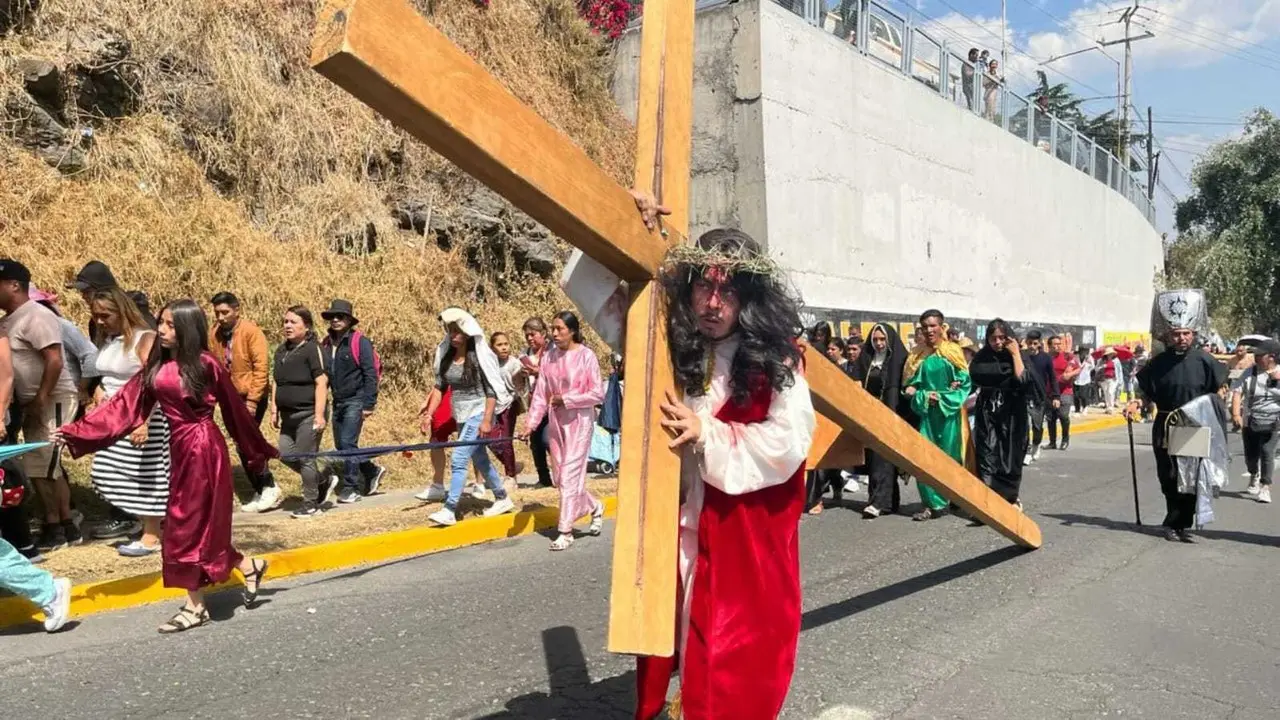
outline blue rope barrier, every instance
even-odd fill
[[[313,453],[294,453],[281,455],[280,460],[300,460],[314,458],[367,459],[380,456],[398,453],[472,446],[490,445],[502,442],[510,442],[515,438],[509,437],[483,438],[471,440],[461,440],[400,445],[376,446],[343,450],[322,451]]]

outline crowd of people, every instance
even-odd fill
[[[806,507],[834,478],[804,473],[817,420],[806,379],[805,341],[835,362],[875,397],[1020,511],[1022,469],[1037,459],[1042,421],[1060,451],[1070,445],[1070,413],[1086,362],[1035,330],[1021,338],[1000,318],[988,323],[981,347],[951,331],[939,309],[922,312],[909,351],[890,324],[874,324],[865,339],[840,340],[824,325],[801,338],[798,306],[781,270],[746,233],[722,227],[671,253],[662,275],[674,386],[659,406],[672,448],[681,453],[676,651],[672,656],[637,658],[637,717],[650,720],[665,710],[671,676],[680,674],[682,704],[691,716],[775,717],[784,703],[793,673],[801,621],[798,524]],[[68,621],[71,584],[31,563],[38,551],[81,540],[59,454],[95,455],[94,485],[122,520],[144,519],[131,553],[161,552],[164,585],[187,591],[187,602],[158,630],[171,634],[210,623],[204,590],[240,571],[244,606],[254,608],[269,562],[237,552],[230,533],[234,506],[230,452],[212,413],[218,409],[256,492],[249,511],[269,511],[279,497],[267,463],[279,457],[304,478],[302,517],[315,516],[338,484],[311,466],[330,408],[344,465],[338,502],[351,503],[376,490],[385,473],[358,451],[362,423],[376,408],[381,362],[349,303],[336,299],[322,315],[330,330],[319,340],[307,308],[292,306],[281,317],[282,342],[268,363],[264,333],[239,315],[239,301],[227,292],[210,298],[216,326],[192,299],[169,302],[151,319],[144,297],[122,291],[102,263],[87,265],[70,287],[85,294],[93,315],[88,334],[97,352],[80,355],[63,333],[80,332],[32,297],[31,272],[14,260],[0,261],[0,410],[7,412],[5,437],[52,442],[4,466],[3,510],[23,512],[23,494],[10,478],[30,475],[40,496],[45,522],[37,545],[9,533],[27,522],[6,514],[0,546],[0,585],[44,608],[46,630],[55,631]],[[431,521],[451,526],[472,466],[495,498],[484,514],[498,515],[515,510],[490,454],[513,476],[512,438],[544,437],[538,478],[561,489],[559,532],[551,550],[571,547],[573,523],[587,515],[598,534],[603,507],[585,488],[586,458],[597,405],[608,402],[596,356],[584,346],[579,319],[570,311],[524,323],[527,349],[516,359],[505,334],[485,335],[476,319],[458,307],[440,313],[443,336],[433,362],[437,379],[421,409],[421,431],[436,440],[457,436],[445,488],[443,454],[423,499],[444,500]],[[1204,481],[1224,485],[1226,394],[1245,440],[1251,491],[1268,503],[1280,412],[1280,343],[1268,338],[1252,344],[1231,369],[1194,343],[1208,325],[1199,291],[1174,291],[1157,298],[1158,335],[1166,345],[1134,373],[1142,398],[1129,400],[1126,415],[1155,410],[1152,447],[1166,507],[1165,539],[1195,543],[1189,530],[1208,513]],[[868,519],[899,510],[898,473],[889,459],[867,452]],[[957,509],[944,495],[917,478],[921,507],[912,519],[928,522]],[[1213,437],[1207,454],[1194,455],[1172,437],[1197,423]],[[633,193],[645,228],[656,233],[666,210],[645,194]],[[260,423],[270,414],[285,456],[262,436]],[[1104,389],[1122,378],[1107,373],[1104,351]],[[78,413],[81,397],[91,397],[92,409]]]
[[[253,494],[238,510],[260,514],[280,509],[286,500],[268,462],[275,458],[300,477],[301,497],[290,516],[304,520],[322,515],[332,502],[350,505],[378,492],[387,471],[360,450],[364,423],[377,408],[383,364],[350,302],[336,298],[320,316],[327,328],[318,328],[312,311],[300,304],[284,309],[276,339],[243,314],[241,302],[232,292],[217,292],[204,307],[190,299],[168,303],[153,317],[146,293],[124,291],[106,264],[90,261],[66,287],[82,295],[91,317],[83,329],[61,316],[56,295],[34,286],[29,269],[13,259],[0,259],[0,414],[0,442],[36,444],[2,465],[5,492],[0,507],[0,570],[11,564],[32,575],[47,553],[85,542],[82,525],[92,539],[117,540],[116,551],[126,558],[160,554],[166,585],[188,589],[188,602],[160,631],[177,632],[209,622],[201,591],[239,569],[246,579],[245,602],[251,607],[267,564],[262,558],[242,558],[231,543],[231,519],[236,505],[225,439],[211,417],[218,407]],[[485,335],[475,318],[457,307],[440,313],[443,335],[435,360],[437,379],[421,409],[423,434],[454,447],[448,460],[443,448],[432,450],[433,482],[416,498],[444,505],[427,519],[436,526],[454,525],[471,466],[485,483],[468,489],[473,498],[494,498],[481,515],[489,517],[512,512],[517,472],[513,439],[529,441],[539,485],[561,489],[561,532],[550,548],[563,551],[573,543],[573,523],[589,516],[588,535],[601,533],[604,505],[586,489],[588,454],[600,404],[620,404],[617,369],[606,387],[595,354],[585,346],[577,316],[563,311],[549,324],[533,316],[523,326],[526,349],[517,355],[506,332]],[[109,511],[104,520],[90,525],[74,506],[69,477],[60,460],[62,446],[75,457],[91,454],[90,481]],[[49,579],[29,595],[58,619],[67,599],[63,579]],[[330,424],[337,461],[326,466],[319,450]],[[43,516],[39,532],[32,536],[28,512],[38,507]],[[269,419],[275,446],[262,437],[263,422]]]

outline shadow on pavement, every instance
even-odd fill
[[[1158,525],[1137,526],[1132,523],[1095,516],[1072,514],[1051,514],[1047,513],[1043,516],[1060,520],[1063,525],[1087,525],[1110,530],[1116,530],[1149,535],[1156,534],[1159,529]],[[1233,530],[1193,529],[1192,533],[1202,538],[1212,540],[1222,540],[1271,547],[1280,547],[1280,537]]]
[[[585,656],[576,629],[567,625],[546,629],[541,633],[549,682],[549,692],[530,693],[508,700],[503,711],[483,716],[481,720],[601,720],[611,718],[628,719],[634,716],[635,671],[592,683]]]
[[[811,630],[884,604],[994,566],[1023,555],[1029,551],[1016,546],[1007,546],[979,556],[932,571],[928,573],[859,595],[852,598],[806,612],[802,615],[802,631]]]
[[[1155,534],[1159,528],[1159,524],[1139,526],[1132,522],[1116,520],[1104,517],[1067,513],[1060,514],[1044,513],[1043,516],[1059,520],[1063,526],[1086,525],[1110,530],[1123,531],[1139,534],[1148,535]]]

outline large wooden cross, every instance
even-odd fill
[[[693,0],[647,0],[644,6],[634,187],[652,193],[673,212],[665,221],[666,237],[645,231],[630,195],[566,137],[505,89],[501,83],[416,12],[408,0],[328,0],[318,16],[311,59],[314,69],[457,165],[627,282],[630,294],[625,343],[627,392],[624,410],[608,646],[614,652],[667,656],[675,650],[679,457],[669,450],[657,409],[664,391],[673,387],[660,286],[654,279],[670,243],[683,242],[688,230],[692,114],[694,13]],[[1022,547],[1037,548],[1041,540],[1036,524],[977,480],[819,354],[808,351],[807,377],[821,422],[810,457],[848,466],[851,439],[883,455]]]

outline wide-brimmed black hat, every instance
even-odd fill
[[[67,283],[65,287],[83,292],[90,290],[106,290],[117,285],[116,279],[106,264],[95,260],[88,263],[78,272],[73,280]]]
[[[349,301],[341,299],[336,299],[332,301],[329,309],[320,314],[324,320],[331,320],[335,317],[340,316],[348,316],[353,324],[359,323],[358,319],[354,314],[352,305]]]

